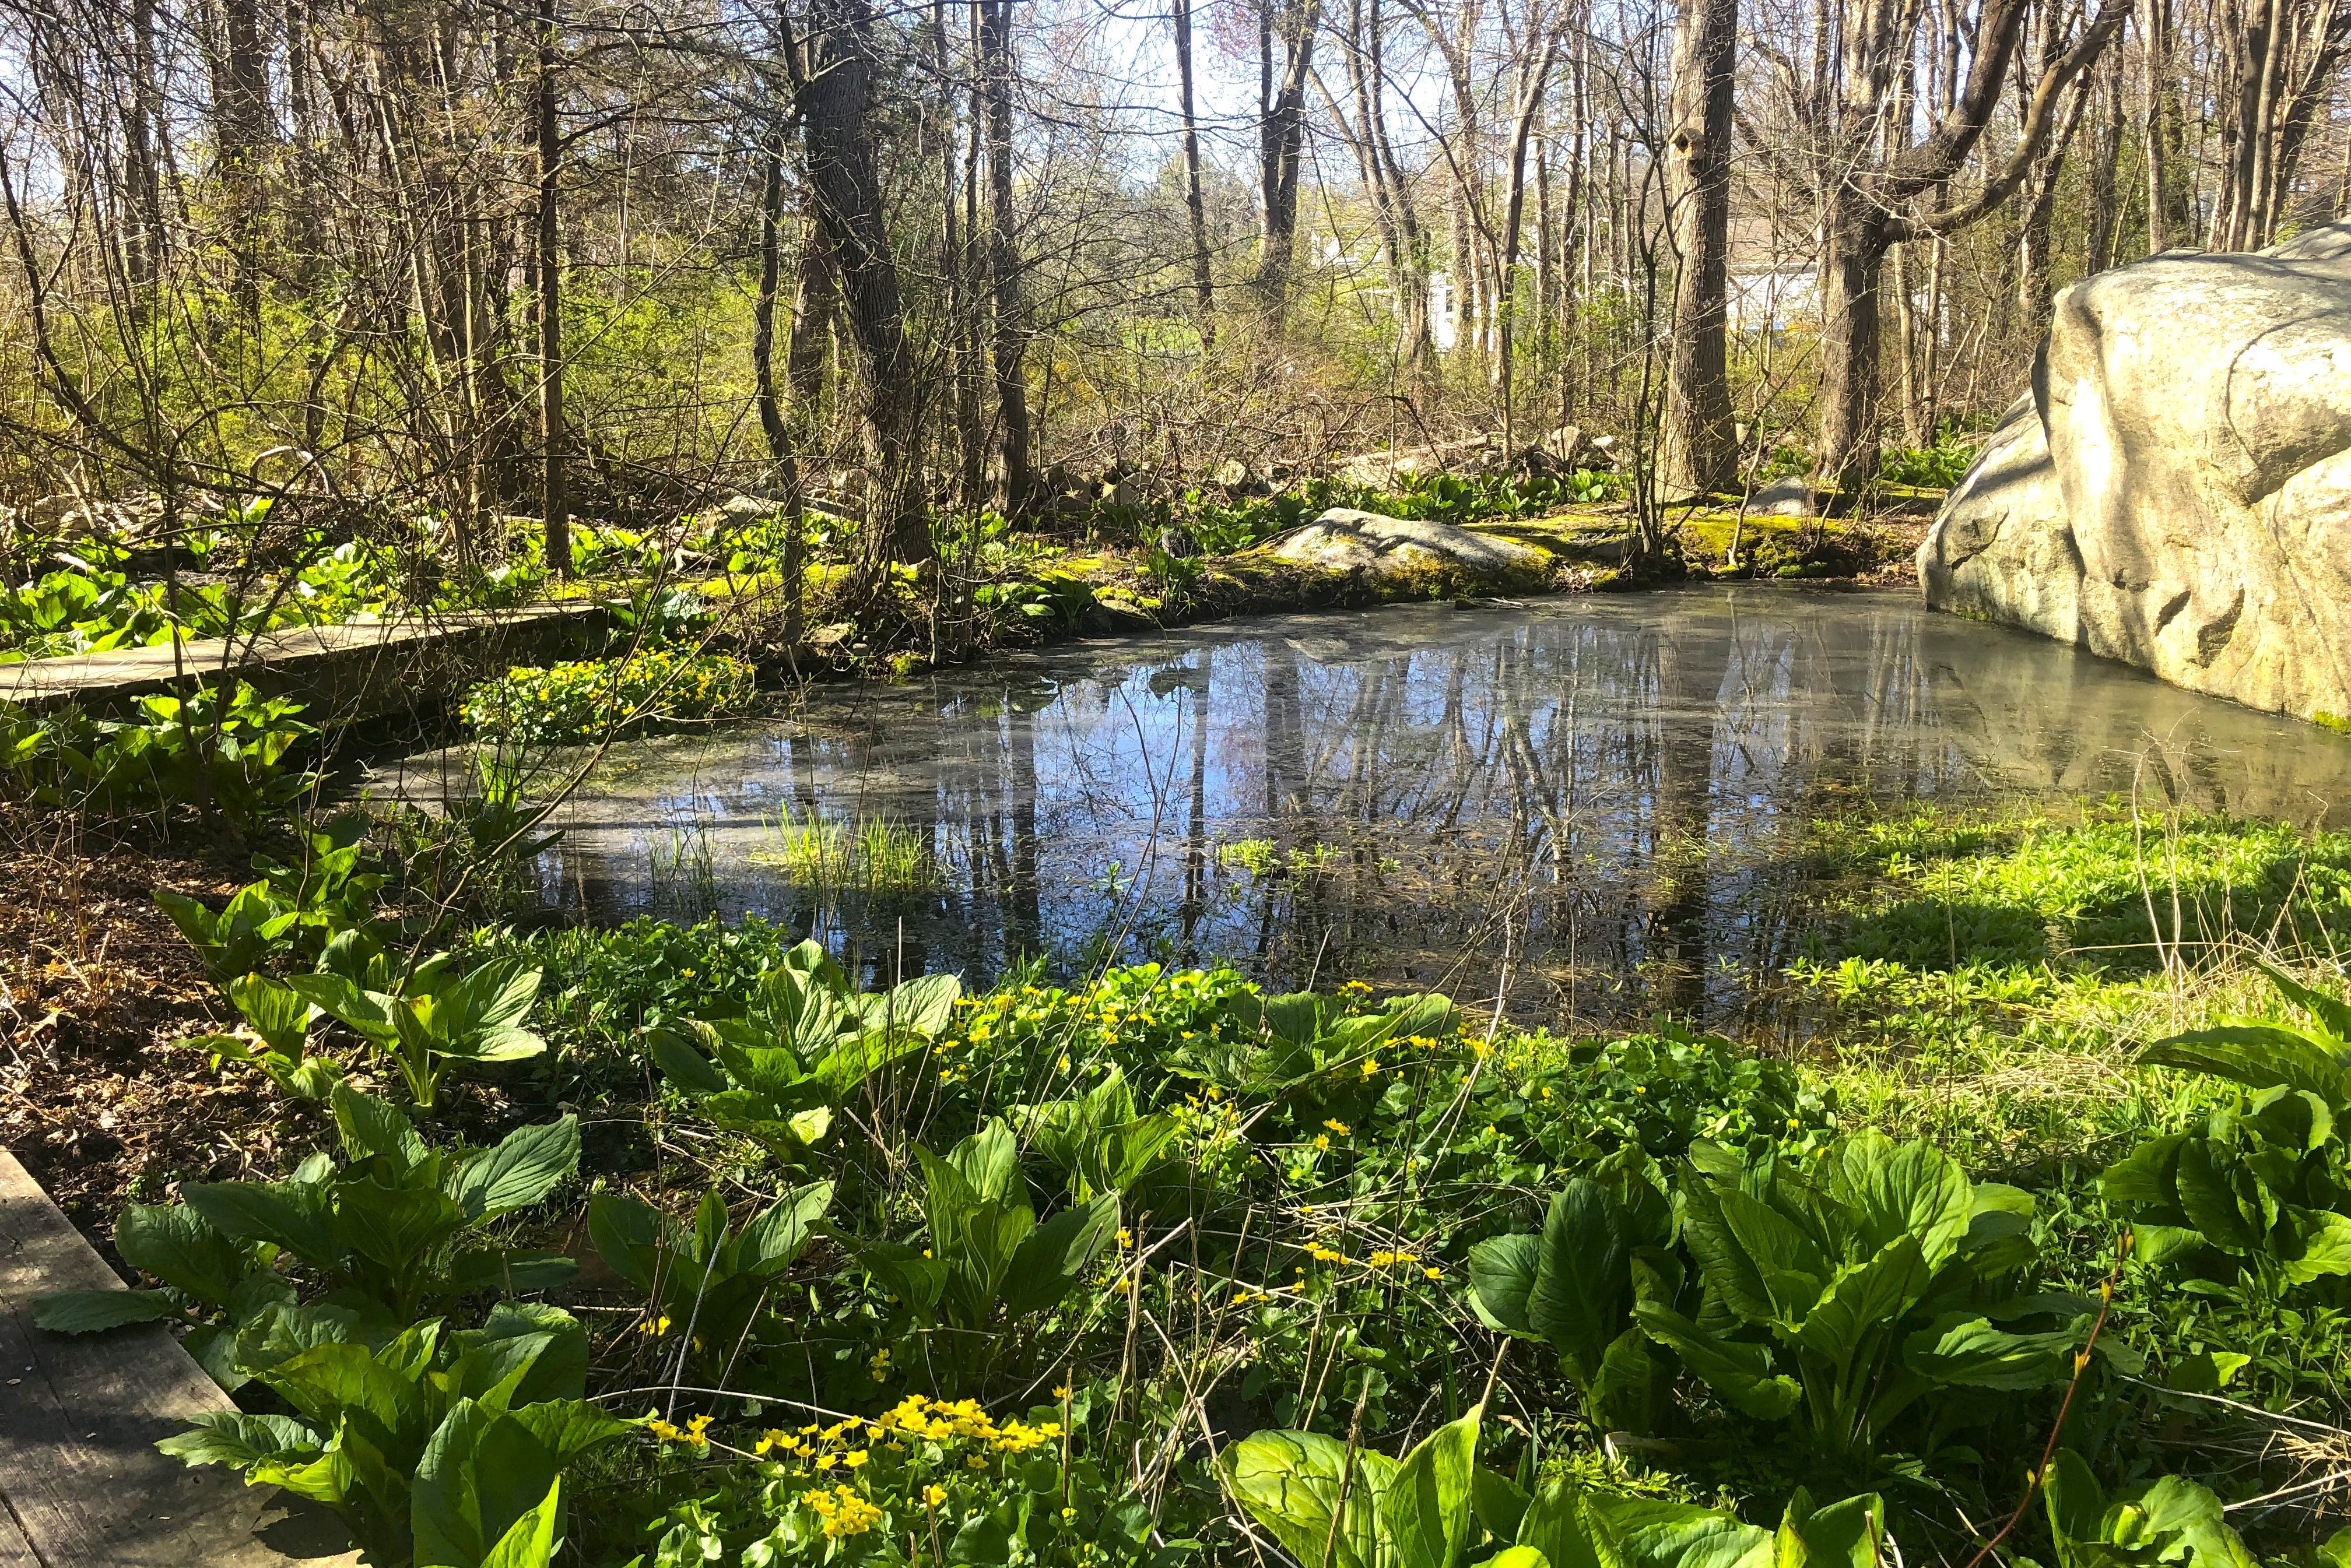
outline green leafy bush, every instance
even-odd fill
[[[2194,1277],[2234,1283],[2252,1303],[2271,1306],[2297,1286],[2351,1272],[2351,1194],[2343,1179],[2346,1153],[2336,1129],[2351,1103],[2351,1008],[2263,965],[2280,993],[2312,1014],[2310,1027],[2243,1019],[2169,1037],[2148,1048],[2145,1061],[2232,1080],[2247,1091],[2208,1115],[2201,1128],[2147,1139],[2102,1174],[2100,1193],[2132,1215],[2143,1262],[2181,1261]]]
[[[577,1169],[580,1147],[576,1117],[520,1128],[486,1150],[432,1149],[397,1107],[337,1084],[331,1100],[348,1164],[315,1153],[286,1180],[189,1184],[176,1206],[130,1205],[117,1227],[116,1248],[126,1262],[162,1282],[156,1290],[61,1292],[37,1303],[36,1321],[57,1333],[87,1332],[193,1313],[203,1320],[184,1343],[217,1380],[232,1389],[326,1329],[376,1343],[413,1324],[426,1308],[447,1308],[469,1295],[542,1291],[569,1280],[577,1266],[564,1254],[506,1247],[494,1238],[498,1220],[541,1202]]]
[[[397,1065],[417,1106],[430,1110],[452,1062],[492,1063],[527,1058],[545,1051],[545,1040],[522,1026],[540,990],[541,973],[517,960],[493,961],[461,977],[454,973],[447,954],[436,954],[407,970],[356,933],[349,933],[329,953],[320,971],[287,981],[292,991],[340,1022]]]
[[[950,1386],[982,1385],[998,1359],[1028,1360],[1019,1324],[1062,1303],[1117,1231],[1120,1203],[1114,1192],[1069,1205],[1041,1222],[1029,1199],[1016,1137],[1006,1122],[994,1119],[941,1157],[916,1144],[914,1151],[924,1177],[924,1212],[928,1245],[886,1240],[850,1241],[852,1254],[902,1306],[915,1329],[945,1338],[937,1360]]]
[[[571,661],[547,667],[514,667],[502,676],[473,688],[463,707],[464,720],[483,738],[546,744],[584,743],[643,725],[717,719],[746,711],[756,697],[756,679],[749,666],[729,656],[654,647],[616,658]]]
[[[215,807],[250,830],[312,788],[316,775],[292,770],[292,753],[318,732],[298,719],[304,705],[286,699],[261,699],[249,683],[240,681],[225,707],[208,687],[189,697],[151,696],[140,699],[141,719],[99,722],[72,705],[36,713],[0,701],[0,778],[8,791],[50,808],[108,815],[152,815],[188,806]]]
[[[705,1361],[722,1369],[745,1353],[768,1295],[815,1234],[814,1228],[832,1201],[833,1183],[819,1182],[790,1190],[738,1230],[731,1231],[725,1199],[715,1190],[703,1195],[691,1226],[683,1226],[637,1199],[601,1193],[589,1208],[590,1234],[606,1265],[649,1298],[643,1330],[657,1343],[674,1337],[688,1352],[702,1349]]]
[[[835,1106],[876,1070],[924,1046],[945,1031],[953,1017],[961,982],[952,974],[911,979],[885,992],[861,994],[818,943],[804,940],[785,953],[780,963],[762,975],[746,1016],[739,1019],[672,1021],[647,1033],[648,1048],[668,1082],[726,1129],[748,1134],[784,1158],[824,1138]]]
[[[335,1334],[295,1351],[260,1374],[260,1380],[295,1410],[293,1416],[231,1412],[200,1416],[192,1428],[158,1445],[191,1467],[219,1464],[243,1471],[249,1485],[275,1486],[328,1507],[344,1522],[372,1568],[520,1568],[549,1563],[562,1537],[562,1475],[589,1453],[636,1428],[582,1398],[589,1353],[585,1332],[559,1309],[502,1303],[479,1329],[449,1333],[438,1319],[414,1324],[378,1346]]]
[[[1891,1440],[1931,1447],[1937,1421],[1987,1418],[1993,1407],[1980,1394],[2049,1387],[2065,1381],[2096,1303],[2065,1296],[2022,1297],[2017,1278],[2038,1254],[2030,1232],[2031,1196],[2013,1188],[1972,1182],[1955,1161],[1926,1143],[1899,1144],[1872,1131],[1845,1139],[1806,1162],[1772,1156],[1752,1162],[1704,1145],[1694,1147],[1681,1181],[1684,1239],[1706,1290],[1710,1324],[1654,1300],[1636,1303],[1633,1314],[1643,1328],[1737,1412],[1765,1422],[1797,1417],[1800,1431],[1825,1456],[1867,1458]],[[1959,1389],[1975,1391],[1970,1411],[1940,1397]],[[1929,1420],[1923,1431],[1910,1413],[1924,1401]]]

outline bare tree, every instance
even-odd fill
[[[1682,0],[1674,47],[1667,169],[1670,229],[1678,269],[1659,457],[1662,486],[1669,494],[1701,494],[1731,487],[1737,477],[1737,451],[1727,371],[1728,260],[1738,0]]]

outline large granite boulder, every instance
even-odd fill
[[[1944,504],[1917,558],[1928,605],[2033,630],[2149,670],[2166,680],[2267,710],[2332,721],[2351,713],[2351,222],[2321,228],[2257,254],[2163,254],[2090,278],[2061,294],[2027,396],[2013,407]]]
[[[1551,556],[1542,549],[1440,522],[1402,519],[1348,508],[1330,508],[1311,523],[1280,535],[1258,546],[1265,555],[1290,565],[1344,574],[1360,586],[1385,594],[1415,594],[1426,591],[1506,591],[1540,587],[1551,573]]]

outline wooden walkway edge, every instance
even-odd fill
[[[357,1561],[327,1515],[273,1508],[273,1490],[247,1487],[238,1474],[215,1466],[193,1470],[153,1448],[196,1414],[235,1407],[161,1323],[85,1335],[52,1334],[33,1325],[32,1301],[55,1290],[122,1288],[120,1281],[14,1158],[0,1149],[0,1564],[27,1568],[283,1568],[305,1561],[319,1568],[346,1568]]]
[[[75,701],[95,711],[118,712],[141,697],[187,689],[193,681],[215,680],[225,670],[252,682],[261,694],[296,696],[313,705],[312,721],[331,712],[346,722],[403,711],[439,692],[455,664],[502,659],[523,663],[552,653],[569,657],[604,626],[608,613],[602,605],[583,601],[496,611],[420,615],[383,621],[289,628],[247,639],[195,640],[0,664],[0,699],[32,710]]]

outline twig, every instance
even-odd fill
[[[1968,1562],[1963,1568],[1979,1568],[2021,1521],[2045,1480],[2076,1393],[2110,1313],[2115,1289],[2119,1281],[2124,1263],[2136,1241],[2133,1233],[2126,1229],[2118,1240],[2114,1264],[2100,1287],[2101,1303],[2086,1344],[2075,1356],[2074,1370],[2047,1438],[2039,1467],[2028,1474],[2026,1488],[2015,1509],[1995,1534]]]

